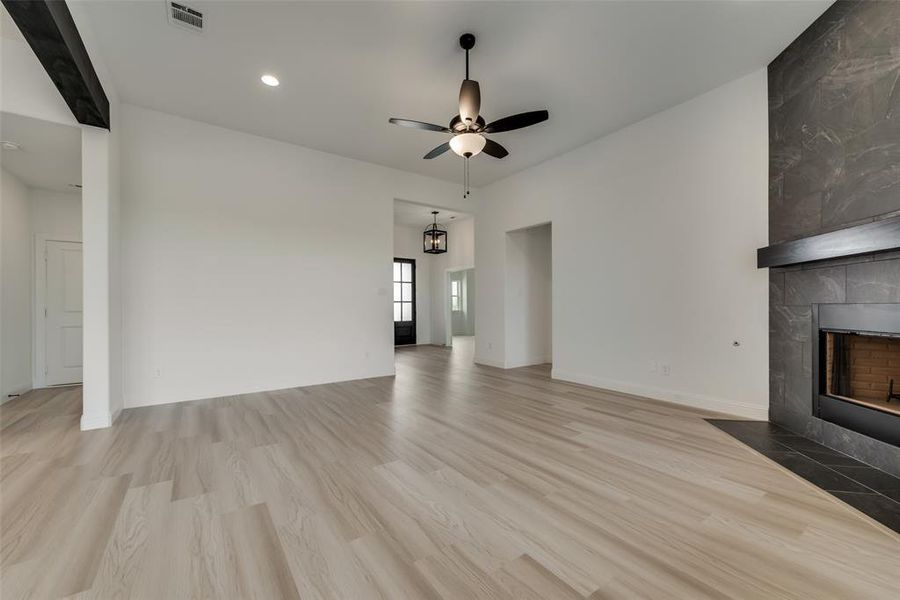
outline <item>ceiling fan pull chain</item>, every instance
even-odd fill
[[[465,184],[464,197],[468,196],[470,192],[470,170],[469,157],[465,157]]]

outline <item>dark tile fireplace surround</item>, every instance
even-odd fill
[[[900,2],[838,0],[769,65],[769,247],[759,250],[759,265],[770,269],[770,422],[900,477],[900,448],[896,445],[900,418],[861,403],[842,401],[849,387],[828,394],[822,380],[833,365],[822,365],[823,331],[888,334],[900,334]],[[887,381],[874,377],[871,369],[866,373],[869,397]],[[890,362],[877,366],[875,375],[891,378]]]
[[[850,332],[856,334],[900,335],[900,253],[888,253],[797,266],[774,268],[770,273],[770,420],[788,429],[892,474],[900,477],[900,400],[894,401],[899,410],[895,414],[841,399],[842,394],[828,393],[826,381],[829,365],[823,364],[827,332]],[[877,383],[886,401],[891,370],[875,373],[884,379]]]

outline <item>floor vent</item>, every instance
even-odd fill
[[[168,0],[167,2],[169,22],[178,27],[192,31],[198,32],[202,32],[204,19],[203,13],[184,4]]]

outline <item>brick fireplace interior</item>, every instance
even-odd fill
[[[882,411],[900,414],[900,338],[886,336],[836,332],[825,332],[825,394]]]

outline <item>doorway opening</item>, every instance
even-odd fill
[[[467,268],[466,269],[448,270],[447,275],[446,329],[448,346],[457,346],[461,344],[474,345],[475,327],[475,268]]]
[[[393,207],[394,215],[394,275],[388,295],[391,295],[394,329],[395,347],[424,346],[453,346],[453,324],[457,326],[456,335],[472,341],[475,328],[475,291],[474,274],[457,284],[458,310],[452,312],[450,302],[450,274],[474,269],[474,217],[470,214],[443,207],[395,199]],[[424,231],[431,228],[435,219],[439,228],[447,232],[446,251],[438,254],[426,252],[429,247]],[[403,265],[403,261],[408,261],[412,279],[403,279]]]
[[[552,290],[552,230],[550,222],[536,226],[508,232],[506,236],[506,296],[507,300],[506,331],[506,363],[508,368],[542,364],[552,364],[553,359]]]
[[[3,342],[0,352],[0,390],[4,402],[21,396],[33,389],[81,384],[83,377],[83,329],[82,200],[81,131],[78,127],[2,112],[0,116],[0,130],[5,143],[2,152],[2,236],[2,258],[0,266],[3,306],[0,328]],[[80,393],[68,395],[73,403],[72,410],[81,413]]]

